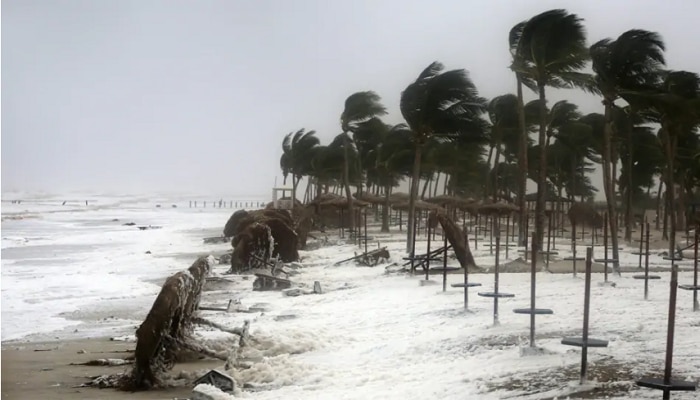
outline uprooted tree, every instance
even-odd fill
[[[211,269],[212,257],[200,257],[185,271],[177,272],[166,280],[145,319],[136,332],[136,345],[133,366],[130,372],[98,377],[86,386],[113,387],[129,391],[146,390],[164,385],[167,375],[183,352],[188,351],[227,361],[227,365],[231,361],[229,355],[220,354],[198,343],[193,334],[195,325],[207,325],[240,336],[240,345],[247,341],[249,324],[248,322],[241,328],[228,329],[204,319],[196,315],[205,279]]]
[[[210,262],[206,257],[201,257],[186,271],[178,272],[167,279],[162,288],[145,320],[136,331],[137,342],[135,352],[135,360],[133,370],[125,378],[122,387],[129,390],[149,389],[160,384],[161,375],[171,369],[181,348],[178,343],[189,340],[193,331],[193,322],[194,314],[198,306],[205,278],[211,270]]]
[[[232,246],[234,249],[231,260],[231,273],[238,273],[257,268],[264,268],[270,264],[270,260],[278,258],[283,262],[299,261],[299,238],[294,228],[295,222],[291,215],[285,210],[264,209],[262,210],[235,212],[229,222],[236,217],[236,222],[231,224],[233,232]]]

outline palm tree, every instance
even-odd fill
[[[354,213],[352,193],[350,189],[349,166],[349,153],[351,145],[350,132],[357,128],[357,124],[364,122],[374,117],[381,116],[386,114],[386,109],[380,102],[380,96],[372,91],[365,91],[363,92],[357,92],[349,96],[345,102],[345,106],[340,118],[344,153],[343,176],[343,183],[345,190],[350,218],[349,226],[350,230],[354,230],[354,222],[353,213]]]
[[[384,201],[382,209],[382,232],[389,232],[389,211],[390,205],[389,201],[392,188],[398,186],[402,177],[410,176],[411,170],[411,164],[413,156],[413,146],[411,140],[412,133],[405,124],[400,124],[390,128],[382,136],[381,142],[377,148],[370,151],[370,158],[374,159],[374,167],[376,183],[383,188],[384,197]]]
[[[320,141],[316,136],[316,132],[312,130],[307,132],[303,128],[295,132],[290,132],[284,138],[282,144],[283,153],[280,159],[280,166],[283,172],[284,184],[286,184],[287,177],[291,172],[292,182],[292,199],[296,201],[296,191],[299,180],[306,174],[305,168],[308,164],[309,154],[313,148],[319,145]]]
[[[492,177],[497,177],[500,163],[501,147],[505,137],[517,137],[519,120],[518,107],[518,96],[511,94],[494,97],[488,104],[488,114],[491,125],[491,144],[488,159],[489,166],[492,160],[491,155],[495,147],[496,151],[495,159],[493,163],[493,168]],[[486,179],[486,193],[488,195],[493,184],[491,179]],[[497,191],[495,188],[492,193],[495,201]]]
[[[464,70],[452,70],[443,72],[444,66],[438,62],[434,62],[418,75],[416,81],[407,86],[401,95],[400,108],[403,116],[412,132],[415,149],[413,170],[410,193],[407,238],[407,251],[412,251],[414,218],[420,173],[422,149],[431,137],[437,135],[452,139],[459,139],[463,141],[481,141],[484,137],[484,121],[480,118],[486,107],[486,100],[478,96],[477,89]]]
[[[539,14],[524,23],[517,36],[517,47],[514,54],[515,61],[512,68],[520,74],[523,83],[538,93],[540,103],[539,158],[539,169],[535,227],[538,245],[542,243],[545,215],[545,194],[547,163],[546,144],[546,101],[545,88],[548,86],[556,88],[567,88],[578,86],[591,90],[590,81],[586,75],[579,72],[585,65],[588,59],[585,30],[579,17],[559,8]]]
[[[649,91],[658,80],[658,70],[665,63],[663,53],[664,45],[659,35],[655,33],[641,30],[630,30],[622,34],[616,40],[604,39],[591,46],[590,53],[596,84],[604,100],[605,112],[605,123],[602,147],[604,192],[606,197],[609,227],[611,232],[613,259],[619,260],[617,232],[617,213],[613,177],[610,164],[613,160],[612,153],[613,121],[613,111],[614,103],[620,96],[622,90]],[[613,265],[619,272],[619,264],[616,260]]]

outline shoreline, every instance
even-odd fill
[[[70,365],[103,358],[125,358],[135,346],[135,342],[115,341],[105,337],[99,338],[68,340],[49,342],[3,343],[1,352],[2,360],[2,399],[126,399],[157,399],[190,398],[193,387],[185,386],[139,392],[125,392],[112,389],[101,389],[89,387],[75,387],[91,380],[90,377],[119,373],[130,369],[132,365],[118,366],[100,366]],[[173,369],[173,374],[177,374],[181,371],[193,372],[221,367],[221,362],[217,360],[202,359],[196,361],[177,363]]]

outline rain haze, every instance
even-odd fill
[[[279,1],[64,1],[6,0],[2,2],[2,191],[109,191],[133,193],[168,191],[267,196],[276,179],[281,183],[279,160],[283,135],[301,128],[316,130],[323,144],[340,132],[339,119],[346,97],[356,91],[375,90],[390,112],[383,120],[391,124],[403,122],[398,106],[401,91],[432,61],[439,60],[449,69],[465,68],[485,98],[515,92],[515,77],[509,69],[507,34],[513,25],[551,8],[563,8],[585,19],[589,43],[636,28],[660,32],[666,43],[668,68],[700,71],[698,48],[700,3],[693,1],[480,1]],[[550,92],[549,101],[567,99],[579,105],[582,112],[604,112],[600,99],[575,90]]]

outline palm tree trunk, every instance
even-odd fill
[[[518,183],[518,195],[519,217],[518,227],[519,231],[518,244],[523,247],[527,239],[526,225],[528,216],[527,211],[527,206],[525,197],[526,193],[528,162],[527,156],[528,134],[525,124],[524,103],[523,98],[522,81],[520,75],[516,73],[517,87],[517,99],[518,97],[517,108],[520,133],[518,151],[518,164],[519,168]]]
[[[627,183],[625,212],[626,210],[625,219],[625,239],[629,244],[632,240],[632,224],[633,220],[632,211],[632,190],[633,180],[632,176],[633,160],[632,130],[632,126],[628,125],[627,130],[628,147],[627,162]]]
[[[386,233],[390,232],[389,225],[389,214],[390,202],[389,202],[391,190],[391,185],[387,184],[384,191],[385,191],[384,196],[384,200],[382,208],[382,219],[381,232]]]
[[[292,208],[295,203],[296,199],[296,193],[299,179],[293,174],[292,177],[292,194],[291,198],[292,202]]]
[[[661,212],[663,185],[663,178],[659,178],[659,186],[657,194],[656,216],[655,229],[658,230],[660,229],[661,217]]]
[[[535,229],[537,241],[537,246],[536,251],[542,250],[542,246],[544,234],[545,212],[545,204],[547,168],[546,129],[546,122],[547,114],[546,105],[545,86],[542,84],[538,84],[539,100],[540,122],[538,142],[540,147],[539,174],[537,184],[537,190],[535,210]]]
[[[421,194],[421,199],[425,199],[425,195],[430,183],[432,179],[432,177],[431,175],[424,183],[423,188]]]
[[[603,171],[604,189],[606,200],[608,215],[608,223],[610,231],[610,235],[612,244],[613,264],[615,270],[619,275],[619,255],[618,246],[617,223],[617,217],[615,199],[613,176],[611,172],[611,162],[612,158],[611,151],[611,141],[613,129],[612,126],[613,122],[612,113],[612,102],[605,98],[605,122],[603,142]]]
[[[438,170],[434,185],[433,196],[431,197],[436,197],[437,195],[439,183],[439,179],[440,179],[441,174]]]
[[[408,215],[406,252],[411,253],[413,249],[413,228],[415,216],[415,204],[418,194],[418,189],[420,172],[421,154],[421,144],[416,141],[415,148],[414,163],[412,176],[410,190]]]
[[[347,206],[349,218],[349,228],[351,231],[354,230],[354,223],[355,225],[354,216],[353,199],[350,187],[349,181],[349,140],[347,132],[344,132],[343,137],[344,156],[343,171],[343,184],[345,188],[346,195],[347,201]]]
[[[496,147],[495,163],[493,169],[493,188],[494,186],[493,195],[493,201],[496,203],[499,191],[498,179],[499,161],[500,163],[501,147],[499,142],[500,140],[500,136],[497,140]]]
[[[489,150],[489,152],[487,160],[487,164],[488,168],[486,169],[485,184],[485,196],[483,197],[487,197],[491,194],[492,188],[492,157],[495,145],[491,143]]]

